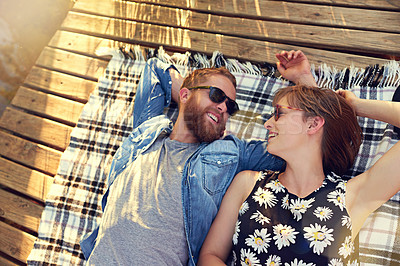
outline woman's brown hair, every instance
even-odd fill
[[[362,139],[362,130],[358,123],[356,114],[352,107],[347,103],[345,99],[329,89],[325,89],[298,85],[284,88],[278,91],[274,98],[273,103],[274,107],[279,100],[285,97],[289,105],[293,107],[299,108],[305,111],[305,118],[316,116],[322,117],[325,121],[321,147],[323,162],[323,166],[325,173],[334,172],[340,175],[344,174],[353,164],[360,147]]]

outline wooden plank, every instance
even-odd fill
[[[399,11],[400,9],[400,2],[396,0],[392,1],[393,0],[364,0],[360,1],[348,0],[286,0],[284,1],[291,2],[314,3],[332,5],[338,6],[355,7],[373,9],[380,9],[392,11]]]
[[[31,230],[36,232],[38,231],[41,214],[44,208],[44,207],[37,204],[31,201],[11,193],[4,190],[0,189],[0,216],[9,220],[19,225],[21,225]]]
[[[19,260],[25,262],[33,246],[34,242],[36,238],[28,233],[21,231],[7,224],[0,222],[0,250],[6,254]]]
[[[42,52],[37,61],[36,60],[36,65],[49,69],[80,77],[91,80],[96,81],[101,76],[105,69],[108,63],[108,60],[102,59],[93,58],[86,56],[55,49],[49,47],[45,47]]]
[[[41,202],[44,202],[47,194],[48,193],[53,182],[53,177],[37,171],[0,157],[0,183],[5,186],[36,199]]]
[[[0,265],[5,266],[16,266],[21,264],[16,264],[16,263],[12,261],[7,259],[8,258],[2,257],[0,254]]]
[[[5,111],[4,111],[0,120],[0,126],[6,129],[14,132],[44,144],[57,148],[61,150],[65,150],[68,145],[72,128],[72,127],[47,119],[29,114],[11,107],[7,107]]]
[[[9,134],[5,132],[0,130],[0,155],[38,170],[51,175],[54,176],[56,173],[62,152],[56,150],[15,136]]]
[[[340,27],[356,29],[365,29],[377,31],[399,33],[400,29],[399,25],[400,21],[398,12],[362,9],[350,8],[334,6],[317,5],[282,1],[275,1],[261,0],[257,1],[247,0],[226,0],[222,1],[206,0],[189,1],[185,0],[164,0],[161,2],[158,0],[136,0],[131,2],[150,3],[160,5],[203,11],[209,13],[216,14],[242,16],[285,22],[336,27]],[[89,1],[87,0],[78,0],[73,7],[79,8],[79,2]],[[119,2],[115,4],[118,6]]]
[[[340,69],[353,65],[357,67],[363,67],[373,64],[382,64],[388,62],[385,60],[371,57],[354,55],[345,53],[340,53],[299,46],[272,43],[244,38],[232,37],[179,29],[141,23],[131,22],[125,26],[134,35],[130,38],[136,44],[147,46],[151,46],[155,48],[163,46],[167,49],[174,49],[181,52],[188,50],[202,53],[211,54],[215,51],[222,51],[226,57],[235,58],[257,62],[267,62],[272,63],[276,62],[275,53],[284,50],[300,49],[304,51],[312,64],[319,65],[325,63],[330,66],[334,66]],[[90,52],[94,53],[93,49],[111,46],[113,42],[105,39],[106,34],[110,38],[126,38],[122,34],[113,30],[115,24],[120,23],[114,19],[107,19],[99,18],[96,22],[97,28],[104,33],[104,37],[94,37],[82,34],[60,31],[56,33],[58,42],[57,41],[58,48],[68,49],[72,51],[86,52]],[[127,37],[124,41],[128,42]]]
[[[84,104],[60,97],[55,95],[47,94],[43,92],[31,89],[24,87],[20,87],[17,92],[12,101],[11,104],[17,107],[25,109],[45,117],[56,120],[61,121],[74,125],[76,124],[83,108]]]
[[[83,102],[87,101],[91,92],[96,88],[96,82],[89,80],[66,74],[34,66],[30,71],[24,82],[26,85],[31,86],[37,87],[43,90],[71,99]]]
[[[325,27],[256,20],[236,17],[226,17],[171,8],[130,2],[122,2],[120,7],[124,12],[119,12],[121,20],[114,24],[114,28],[107,27],[107,23],[100,22],[106,26],[98,27],[100,20],[109,21],[105,18],[73,12],[69,12],[63,23],[63,28],[82,31],[100,35],[111,30],[119,33],[120,37],[130,38],[132,22],[122,20],[132,18],[136,21],[154,23],[187,29],[247,38],[267,41],[335,50],[341,50],[353,52],[361,52],[369,54],[386,54],[394,56],[400,56],[400,35],[398,34]],[[102,1],[95,5],[81,7],[87,11],[95,8],[95,12],[102,16],[112,16],[114,12],[113,6],[116,2]],[[121,37],[121,33],[126,35]]]
[[[113,49],[117,49],[124,46],[129,45],[130,41],[126,40],[126,42],[120,41],[122,37],[115,35],[117,36],[102,34],[102,37],[94,37],[87,34],[88,32],[82,34],[71,32],[58,30],[48,44],[50,47],[68,50],[73,53],[82,53],[86,54],[90,56],[96,56],[98,50],[105,50],[108,48]]]

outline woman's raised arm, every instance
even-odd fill
[[[387,201],[400,190],[400,143],[398,142],[388,151],[368,170],[352,179],[348,182],[346,198],[346,205],[353,223],[353,237],[355,237],[358,233],[368,215],[374,211]],[[351,103],[358,115],[386,122],[398,127],[400,126],[400,102],[381,101],[360,99],[351,92],[342,90],[337,92],[344,97]]]

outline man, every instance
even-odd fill
[[[280,159],[267,154],[265,142],[240,140],[234,136],[227,136],[222,139],[228,117],[238,110],[236,102],[236,81],[233,75],[223,68],[217,69],[201,69],[195,71],[183,80],[174,66],[163,63],[156,59],[150,59],[144,68],[136,95],[134,113],[134,130],[115,154],[109,176],[109,187],[102,200],[103,214],[99,227],[90,235],[81,242],[81,248],[89,264],[100,264],[195,265],[202,243],[217,212],[223,196],[235,174],[243,170],[279,169],[282,165]],[[278,66],[286,78],[296,82],[309,83],[315,82],[311,75],[308,61],[300,51],[290,51],[276,55],[280,61]],[[169,105],[171,98],[179,104],[179,113],[175,126],[162,114],[164,107]]]

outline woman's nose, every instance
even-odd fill
[[[274,120],[274,117],[273,116],[271,117],[264,123],[264,127],[268,130],[270,130],[272,128],[272,124]]]

